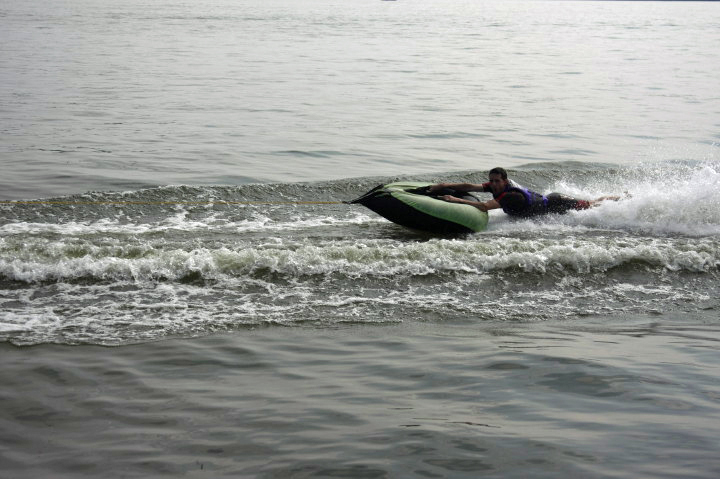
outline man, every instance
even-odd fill
[[[449,202],[469,204],[485,212],[492,209],[502,208],[505,213],[511,216],[522,217],[530,217],[552,213],[565,213],[570,210],[580,210],[587,209],[604,200],[618,200],[620,197],[604,197],[593,200],[581,200],[556,193],[552,193],[545,196],[527,189],[508,179],[506,170],[498,167],[489,171],[489,181],[480,185],[467,183],[440,183],[432,186],[427,190],[431,193],[447,188],[460,192],[482,191],[481,192],[492,192],[493,199],[485,202],[466,200],[450,195],[444,195],[439,198]]]

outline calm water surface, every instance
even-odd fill
[[[3,164],[0,194],[6,198],[34,198],[99,189],[122,189],[165,184],[242,184],[250,182],[314,181],[363,176],[432,173],[561,160],[627,163],[663,160],[716,160],[720,126],[720,98],[716,72],[720,64],[720,5],[716,2],[582,2],[427,0],[389,2],[344,0],[153,2],[120,1],[109,4],[91,1],[24,2],[7,0],[0,7],[2,30],[0,154]]]
[[[50,474],[54,477],[429,477],[621,477],[626,478],[715,477],[720,470],[717,429],[720,412],[717,345],[720,338],[718,324],[701,325],[682,317],[638,320],[626,316],[616,323],[590,318],[582,324],[561,322],[526,324],[429,323],[387,327],[247,331],[188,341],[172,341],[120,348],[45,346],[19,350],[0,345],[5,365],[2,372],[4,415],[13,417],[3,425],[3,466],[9,477],[28,478]]]

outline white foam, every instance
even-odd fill
[[[510,221],[502,214],[491,217],[489,232],[557,231],[578,234],[590,229],[618,230],[657,235],[680,235],[698,237],[720,235],[720,164],[708,162],[698,166],[676,166],[648,167],[628,171],[627,175],[611,182],[601,177],[596,184],[579,186],[567,180],[557,182],[542,193],[557,192],[584,199],[593,199],[603,196],[614,195],[624,197],[619,201],[605,201],[588,210],[572,211],[564,215],[552,215],[538,220]]]
[[[714,238],[665,238],[648,242],[646,238],[612,236],[584,238],[580,236],[559,241],[553,237],[536,239],[500,237],[491,242],[480,234],[471,238],[456,240],[437,239],[423,242],[395,242],[387,240],[333,241],[317,244],[311,241],[275,240],[262,245],[241,242],[222,248],[169,249],[160,241],[157,246],[153,242],[105,245],[97,245],[81,242],[77,244],[31,238],[22,241],[22,245],[1,242],[0,274],[14,280],[28,282],[90,278],[113,280],[151,281],[163,278],[173,281],[196,273],[207,279],[245,276],[269,272],[294,277],[309,275],[376,276],[421,275],[461,271],[477,274],[492,271],[514,269],[530,272],[545,272],[550,269],[584,272],[603,271],[628,263],[641,262],[650,266],[684,271],[705,272],[720,267],[720,244]]]
[[[319,227],[353,225],[385,222],[380,217],[363,214],[356,214],[343,217],[325,216],[311,216],[296,218],[290,221],[277,221],[268,216],[258,213],[251,219],[232,221],[222,218],[216,213],[202,219],[190,220],[186,211],[181,211],[172,216],[153,223],[146,223],[122,221],[117,218],[85,222],[71,221],[58,223],[20,222],[8,223],[0,226],[0,235],[6,236],[15,235],[34,235],[53,234],[67,236],[78,236],[100,234],[127,235],[158,234],[172,231],[193,232],[207,231],[211,229],[217,232],[242,233],[249,232],[273,232],[292,231]]]
[[[525,221],[512,221],[499,211],[492,211],[489,231],[456,239],[413,240],[400,234],[387,239],[357,233],[388,222],[371,212],[298,210],[295,216],[256,210],[239,217],[211,210],[199,215],[178,208],[168,217],[129,218],[122,216],[96,221],[61,223],[9,223],[0,227],[0,279],[28,283],[0,289],[0,336],[25,344],[50,341],[113,344],[154,339],[175,334],[190,335],[247,325],[292,324],[302,321],[337,322],[396,322],[411,318],[456,316],[498,320],[528,320],[528,310],[536,320],[591,314],[611,314],[631,307],[643,312],[661,310],[665,305],[705,303],[714,308],[712,288],[720,267],[719,209],[704,207],[719,202],[718,169],[711,164],[679,171],[680,181],[667,177],[668,168],[642,179],[628,178],[625,183],[578,187],[560,182],[551,188],[583,198],[630,190],[632,198],[618,202],[607,202],[590,210]],[[319,240],[314,230],[330,232]],[[514,289],[512,282],[530,280]],[[355,234],[339,232],[346,227]],[[681,214],[678,204],[688,208]]]

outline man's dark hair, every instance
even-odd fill
[[[508,174],[507,176],[507,171],[503,168],[499,167],[495,167],[489,171],[489,175],[493,174],[497,174],[500,175],[503,180],[507,180]]]

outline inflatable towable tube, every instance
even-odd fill
[[[426,191],[433,183],[407,182],[397,182],[384,185],[380,185],[354,200],[347,202],[351,204],[361,204],[389,220],[395,223],[409,228],[442,234],[479,232],[487,228],[488,214],[470,205],[443,201],[437,197],[448,194],[475,201],[479,199],[466,193],[457,193],[453,190],[448,189],[430,194]]]

